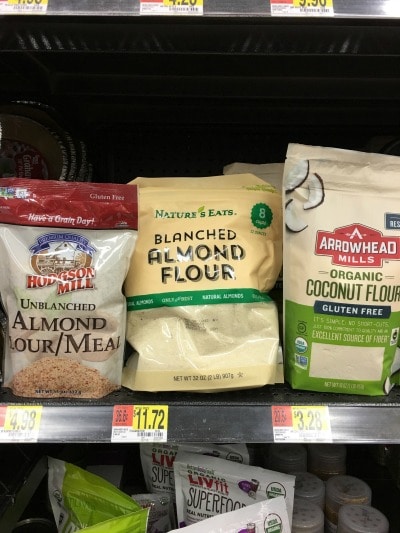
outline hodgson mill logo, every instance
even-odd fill
[[[30,264],[35,274],[27,274],[26,285],[27,289],[37,289],[53,285],[57,286],[57,294],[59,295],[78,290],[94,289],[93,280],[95,276],[95,269],[92,265],[93,256],[96,251],[87,238],[79,234],[73,233],[47,233],[38,237],[35,243],[30,248],[31,257]]]
[[[384,260],[400,260],[400,237],[392,237],[385,236],[379,231],[361,224],[353,224],[347,226],[336,228],[333,232],[323,231],[318,231],[316,237],[315,251],[316,255],[330,256],[332,259],[332,264],[341,266],[376,267],[381,267]]]

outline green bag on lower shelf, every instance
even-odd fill
[[[49,471],[48,476],[48,490],[52,509],[59,533],[72,533],[76,531],[84,531],[88,533],[146,533],[148,516],[148,509],[143,508],[129,496],[104,479],[81,468],[61,460],[49,457],[48,462]]]

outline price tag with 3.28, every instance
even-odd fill
[[[167,442],[168,418],[168,406],[164,405],[115,405],[113,414],[111,442]]]
[[[42,14],[46,13],[48,5],[48,0],[0,0],[0,14]]]
[[[333,16],[334,14],[333,0],[270,0],[271,15],[284,16]]]
[[[40,428],[42,410],[42,406],[19,406],[9,405],[0,407],[0,442],[37,442]]]
[[[203,0],[140,0],[140,14],[147,15],[203,15]]]
[[[329,406],[272,406],[272,422],[275,442],[332,442],[332,438],[329,411]]]

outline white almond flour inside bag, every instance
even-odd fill
[[[139,225],[138,238],[125,285],[128,307],[127,339],[135,351],[129,359],[123,373],[123,385],[133,390],[160,391],[164,390],[211,391],[256,387],[275,383],[278,363],[279,329],[276,305],[268,295],[280,272],[282,261],[282,216],[281,195],[273,187],[251,174],[198,178],[139,178],[133,181],[139,189]]]

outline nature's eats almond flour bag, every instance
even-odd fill
[[[198,178],[139,178],[131,182],[139,187],[139,224],[138,239],[125,285],[128,307],[127,339],[136,352],[129,359],[123,373],[123,385],[134,390],[157,391],[167,390],[210,391],[257,387],[276,381],[279,336],[277,310],[268,293],[275,283],[281,268],[282,256],[282,226],[281,195],[274,188],[252,174]]]
[[[120,387],[125,343],[126,319],[126,303],[122,288],[136,240],[137,212],[136,188],[125,185],[49,181],[15,178],[2,178],[0,182],[0,296],[7,318],[5,342],[4,385],[20,396],[42,398],[48,397],[99,398]]]
[[[286,378],[293,388],[341,393],[369,395],[385,395],[392,387],[392,374],[398,366],[395,362],[396,345],[398,341],[400,321],[400,157],[329,148],[289,144],[283,177],[284,231],[284,354]]]

